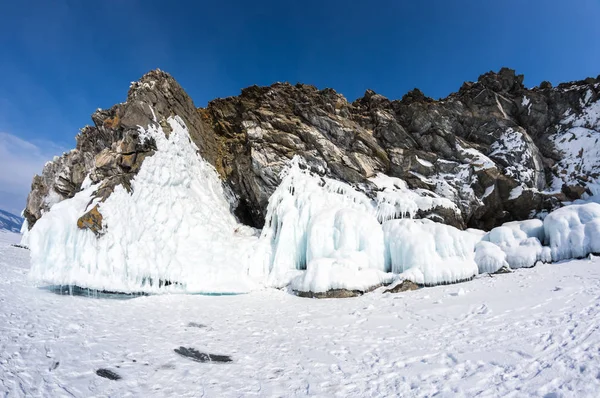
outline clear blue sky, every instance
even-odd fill
[[[464,80],[474,80],[484,72],[509,66],[526,75],[525,85],[533,86],[545,79],[555,83],[600,75],[600,0],[416,1],[209,1],[136,1],[128,0],[88,1],[25,1],[3,2],[0,12],[0,174],[11,163],[25,161],[18,151],[30,144],[36,148],[36,161],[74,145],[74,136],[80,127],[91,122],[89,116],[97,107],[106,108],[125,99],[129,83],[151,69],[160,68],[171,73],[190,94],[198,106],[204,106],[210,99],[238,94],[241,88],[254,84],[267,85],[276,81],[305,82],[321,88],[332,87],[352,101],[370,88],[390,98],[398,98],[416,86],[431,97],[442,97],[458,89]],[[0,208],[3,200],[2,189],[8,185],[0,177]]]

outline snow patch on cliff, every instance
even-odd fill
[[[553,190],[560,191],[562,184],[574,185],[579,184],[584,185],[591,190],[600,183],[600,178],[588,178],[595,174],[600,167],[600,101],[595,101],[582,109],[579,114],[568,112],[560,123],[561,127],[557,133],[550,137],[556,148],[562,155],[561,159],[554,168],[555,176],[552,186]],[[586,96],[585,102],[588,103],[591,98]],[[583,175],[586,179],[580,179]]]

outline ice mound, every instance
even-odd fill
[[[475,261],[478,267],[479,273],[493,273],[504,267],[510,266],[506,260],[507,256],[505,252],[497,245],[488,241],[480,241],[475,246]]]
[[[309,225],[307,236],[307,248],[306,259],[308,264],[315,260],[324,258],[343,259],[354,262],[365,267],[384,271],[384,247],[383,232],[381,226],[373,216],[353,209],[343,209],[327,210],[313,217]]]
[[[462,231],[454,227],[424,219],[420,220],[403,219],[387,221],[383,226],[386,251],[386,270],[400,275],[399,277],[422,285],[431,285],[456,282],[473,278],[478,272],[478,267],[474,258],[474,246],[479,239],[477,235],[466,231]]]
[[[382,227],[372,215],[352,209],[342,208],[331,210],[326,210],[311,219],[307,233],[306,272],[292,281],[292,289],[299,291],[319,293],[335,289],[366,291],[385,282],[391,281],[392,277],[384,273],[384,243]]]
[[[269,275],[268,285],[279,287],[287,285],[291,279],[298,275],[298,270],[305,270],[310,260],[325,257],[336,252],[338,243],[347,247],[352,239],[367,241],[367,237],[361,236],[360,228],[364,225],[373,227],[373,222],[380,227],[373,215],[373,202],[367,196],[344,183],[316,175],[303,168],[300,158],[294,157],[284,175],[282,181],[269,200],[265,225],[261,237],[262,243],[268,245],[265,256]],[[359,213],[362,217],[353,216],[352,210]],[[377,263],[377,257],[367,260]],[[373,218],[372,222],[360,218]],[[358,225],[352,225],[353,221],[358,221]]]
[[[534,219],[530,220],[520,221],[506,223],[499,227],[494,228],[481,239],[484,241],[490,242],[496,245],[504,252],[506,256],[505,260],[511,268],[533,267],[538,260],[545,262],[551,261],[548,247],[541,246],[544,239],[544,225],[541,220]],[[480,254],[483,262],[484,253]]]
[[[308,264],[306,272],[298,276],[292,280],[291,285],[292,289],[301,292],[323,293],[332,290],[342,289],[347,290],[365,292],[383,284],[388,284],[393,280],[393,276],[380,270],[372,268],[364,267],[364,263],[351,258],[320,258],[312,261]]]
[[[550,248],[552,261],[558,261],[573,258],[581,258],[591,253],[600,253],[600,204],[596,203],[589,203],[577,205],[569,205],[551,212],[544,220],[545,242]]]
[[[168,121],[173,131],[167,138],[159,125],[141,131],[142,137],[155,139],[157,152],[145,160],[139,172],[132,181],[132,194],[119,185],[105,202],[99,204],[99,211],[103,215],[104,233],[97,238],[91,231],[77,228],[77,219],[95,203],[89,203],[96,187],[90,186],[71,198],[58,203],[34,225],[28,236],[32,260],[31,277],[38,282],[59,285],[73,285],[93,289],[127,292],[138,291],[152,292],[167,291],[206,292],[246,292],[253,288],[256,282],[248,274],[261,275],[260,263],[250,260],[257,240],[252,229],[239,224],[233,216],[220,180],[214,168],[197,154],[197,148],[190,140],[187,129],[179,117],[172,117]]]
[[[414,216],[418,210],[425,210],[439,206],[448,206],[458,211],[451,201],[437,197],[422,197],[419,192],[409,190],[403,180],[381,175],[373,178],[372,182],[382,190],[372,199],[356,188],[345,183],[322,176],[308,170],[299,157],[295,157],[284,172],[282,181],[269,200],[265,226],[260,240],[270,242],[266,253],[270,286],[285,286],[314,260],[326,258],[338,260],[352,258],[359,267],[384,270],[384,241],[380,222],[397,217]],[[330,268],[339,266],[340,262],[328,262],[333,264]],[[322,260],[319,264],[328,263]]]

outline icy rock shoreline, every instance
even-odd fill
[[[153,140],[157,152],[144,161],[139,172],[131,182],[131,192],[119,185],[104,202],[95,197],[97,185],[87,184],[74,197],[55,204],[22,238],[31,248],[31,279],[38,284],[69,285],[108,291],[158,293],[241,293],[266,287],[289,287],[303,297],[343,297],[361,294],[396,281],[408,280],[422,287],[470,280],[480,273],[493,273],[504,267],[531,267],[537,263],[584,257],[588,254],[600,252],[600,203],[570,205],[552,212],[543,220],[530,220],[507,223],[490,231],[463,230],[428,219],[412,219],[417,211],[445,204],[442,198],[425,199],[407,187],[402,180],[381,175],[375,179],[382,192],[372,198],[357,188],[321,175],[304,164],[301,158],[295,157],[283,173],[281,183],[270,198],[265,224],[261,233],[238,222],[232,213],[233,198],[225,189],[215,169],[199,155],[183,121],[176,116],[168,119],[170,132],[167,136],[159,124],[139,129],[141,140]],[[102,215],[102,235],[78,226],[78,218],[95,206]]]

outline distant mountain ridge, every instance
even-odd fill
[[[0,209],[0,231],[5,230],[11,232],[19,233],[21,229],[23,222],[23,218],[6,211]]]

